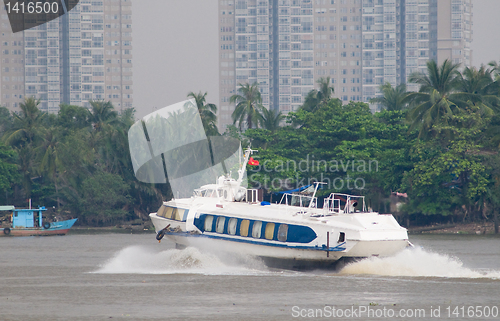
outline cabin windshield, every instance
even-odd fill
[[[218,197],[217,191],[214,189],[198,189],[194,191],[194,196],[199,197],[209,197],[214,198]]]

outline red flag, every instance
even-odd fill
[[[250,157],[249,161],[248,162],[249,165],[259,165],[259,161],[258,160],[254,160],[253,157]]]

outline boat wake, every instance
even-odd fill
[[[191,246],[183,250],[172,249],[156,252],[149,248],[141,246],[131,246],[123,249],[118,252],[93,273],[114,274],[191,274],[214,275],[273,275],[278,274],[307,276],[311,274],[290,271],[285,273],[280,271],[267,268],[260,260],[247,256],[237,256],[233,254],[203,252]],[[395,256],[382,258],[374,257],[348,264],[335,275],[368,275],[406,277],[480,278],[500,280],[500,271],[495,270],[477,269],[467,268],[459,259],[448,255],[431,252],[422,248],[405,249]]]
[[[481,278],[500,279],[500,271],[471,269],[463,266],[463,263],[457,258],[442,254],[435,253],[419,248],[407,249],[392,257],[381,258],[375,257],[365,259],[346,266],[338,273],[342,275],[369,275],[392,276],[429,277],[462,278]]]
[[[263,263],[255,259],[248,257],[227,256],[220,254],[202,253],[198,249],[191,247],[182,250],[172,249],[159,252],[155,252],[145,247],[137,246],[131,246],[121,250],[117,254],[102,265],[95,273],[120,274],[193,274],[216,275],[253,275],[274,273],[267,269]]]

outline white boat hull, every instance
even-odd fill
[[[136,174],[146,177],[148,182],[156,181],[157,167],[173,171],[168,174],[170,186],[177,198],[163,203],[156,213],[150,214],[159,242],[164,236],[181,247],[193,246],[210,251],[221,251],[264,258],[266,262],[292,262],[291,267],[306,265],[313,267],[329,266],[340,260],[392,255],[409,245],[407,231],[399,225],[392,215],[381,215],[372,211],[367,205],[363,196],[334,193],[323,199],[323,204],[318,204],[317,191],[323,183],[319,182],[283,192],[278,205],[264,201],[264,189],[247,189],[246,166],[259,164],[250,157],[255,150],[247,148],[241,160],[241,149],[236,153],[229,148],[230,141],[223,139],[219,141],[211,140],[198,146],[209,158],[195,153],[191,155],[194,161],[190,163],[184,149],[168,148],[164,150],[169,152],[169,162],[164,154],[160,162],[147,162],[141,155],[137,155],[134,170]],[[170,136],[167,140],[177,146],[189,145],[192,141],[177,145],[178,141]],[[196,184],[202,185],[194,190],[190,198],[184,193]],[[182,103],[175,106],[186,108],[189,104]],[[172,164],[176,159],[183,160],[180,164]],[[139,141],[147,141],[142,134]]]
[[[332,231],[330,239],[326,237],[327,232],[332,227],[321,223],[310,224],[318,236],[312,242],[301,244],[254,238],[223,234],[212,232],[200,231],[194,227],[188,218],[186,223],[159,217],[154,213],[150,215],[157,232],[161,231],[168,226],[164,237],[182,247],[195,247],[209,251],[219,251],[259,257],[263,259],[267,265],[294,269],[334,267],[339,259],[355,259],[376,256],[391,256],[408,246],[406,230],[402,228],[391,230],[382,230],[377,233],[372,232],[363,234],[363,231],[351,231],[343,229],[355,238],[347,238],[341,242],[337,241],[336,235]]]

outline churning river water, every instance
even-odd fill
[[[315,319],[360,320],[500,320],[500,237],[452,235],[410,236],[416,247],[389,258],[371,258],[347,266],[339,272],[324,271],[298,272],[269,269],[257,260],[250,258],[210,254],[191,248],[177,250],[165,239],[160,245],[153,234],[128,235],[124,234],[84,235],[69,234],[61,237],[0,237],[0,320],[187,320],[311,320]]]

